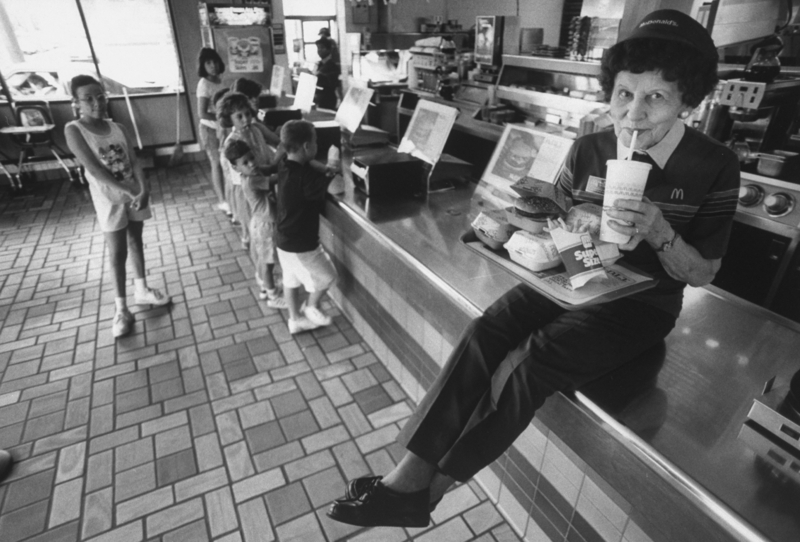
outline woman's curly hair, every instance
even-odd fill
[[[717,59],[706,57],[692,47],[678,42],[645,38],[635,38],[617,43],[605,52],[602,60],[599,81],[608,101],[611,97],[617,73],[626,71],[637,74],[652,71],[659,72],[664,81],[677,82],[683,104],[695,108],[715,87],[718,81],[717,72]]]

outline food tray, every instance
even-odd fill
[[[616,263],[605,268],[610,279],[602,281],[592,281],[585,286],[576,290],[572,290],[563,264],[555,268],[539,272],[534,272],[512,261],[505,249],[493,250],[480,241],[471,228],[460,237],[460,241],[469,249],[486,258],[507,271],[551,301],[568,310],[576,310],[589,306],[604,303],[652,288],[657,284],[657,280],[623,262]]]

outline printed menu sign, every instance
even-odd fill
[[[228,60],[227,65],[232,73],[259,73],[264,71],[264,66],[261,42],[259,36],[241,37],[228,36]]]

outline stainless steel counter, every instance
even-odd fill
[[[666,340],[666,354],[657,362],[653,378],[634,378],[630,385],[633,391],[625,402],[598,414],[612,421],[607,427],[618,439],[627,441],[647,460],[658,464],[659,469],[720,523],[728,522],[739,540],[800,541],[800,484],[777,475],[739,435],[754,397],[759,396],[766,380],[777,374],[776,387],[785,386],[800,363],[800,326],[719,290],[711,288],[687,288],[684,309],[675,330]],[[459,185],[456,190],[428,195],[427,199],[381,202],[372,201],[354,189],[348,180],[345,194],[333,197],[334,202],[404,250],[461,297],[476,315],[517,282],[508,272],[470,251],[458,241],[476,212],[469,207],[475,184]],[[604,397],[590,399],[578,394],[589,416]]]

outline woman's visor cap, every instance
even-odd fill
[[[718,59],[718,54],[715,45],[707,30],[697,21],[688,15],[676,10],[664,9],[652,12],[641,21],[624,41],[641,38],[657,39],[680,42],[692,47],[708,58]]]

